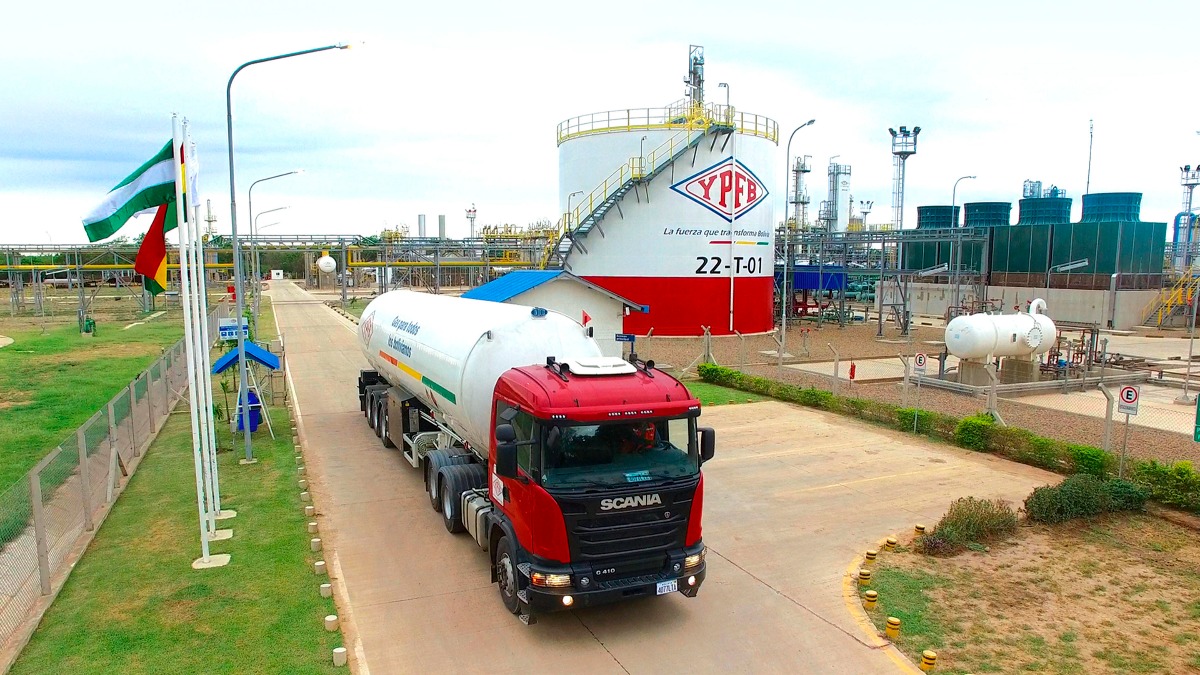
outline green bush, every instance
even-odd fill
[[[1037,488],[1026,498],[1024,506],[1028,518],[1032,521],[1053,524],[1081,517],[1089,517],[1112,511],[1140,511],[1149,495],[1147,490],[1124,480],[1104,480],[1090,474],[1077,474],[1067,478],[1057,486],[1045,486]]]
[[[1112,479],[1107,482],[1106,486],[1108,491],[1111,511],[1141,511],[1149,495],[1148,491],[1128,481],[1117,479]]]
[[[900,408],[896,410],[896,427],[903,431],[912,432],[915,428],[917,433],[922,434],[928,434],[932,425],[932,415],[926,411],[912,408]]]
[[[1088,474],[1101,478],[1105,478],[1109,474],[1114,463],[1114,459],[1112,455],[1100,448],[1085,445],[1069,444],[1066,449],[1070,456],[1074,472]]]
[[[983,413],[960,419],[954,430],[954,440],[959,446],[978,451],[985,452],[992,449],[989,442],[990,431],[995,425],[994,421],[989,414]]]
[[[974,544],[984,544],[1012,534],[1016,529],[1018,522],[1016,513],[1006,501],[998,499],[989,500],[966,497],[954,501],[947,512],[935,526],[932,532],[921,539],[918,545],[921,551],[930,555],[948,555],[962,551]]]
[[[698,366],[697,370],[701,379],[707,382],[723,386],[735,386],[735,381],[740,374],[736,370],[709,363],[703,363]]]
[[[1133,473],[1133,481],[1147,490],[1151,498],[1164,504],[1194,511],[1200,510],[1200,475],[1189,461],[1181,461],[1171,465],[1152,461],[1140,462],[1135,465]]]
[[[800,390],[796,402],[806,406],[827,409],[831,409],[835,396],[830,392],[820,390],[813,388],[809,388]]]

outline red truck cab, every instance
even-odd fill
[[[697,427],[701,404],[675,379],[643,363],[618,374],[581,374],[582,367],[551,362],[546,366],[513,367],[499,378],[494,391],[492,427],[495,431],[488,455],[488,495],[494,507],[489,549],[502,601],[511,612],[548,611],[598,604],[634,597],[678,592],[694,598],[705,577],[704,547],[701,534],[703,491],[702,463],[714,455],[715,432]]]

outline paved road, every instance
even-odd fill
[[[334,574],[344,585],[339,612],[350,621],[357,672],[511,672],[656,673],[665,671],[862,673],[903,671],[902,663],[858,622],[843,598],[843,581],[852,562],[886,535],[910,531],[913,522],[933,523],[953,497],[971,495],[1019,500],[1034,486],[1055,479],[1050,474],[781,403],[712,407],[702,419],[718,429],[718,457],[706,465],[705,542],[710,546],[708,580],[696,599],[676,595],[546,616],[528,628],[505,611],[489,578],[487,556],[464,535],[450,536],[428,504],[420,476],[393,450],[384,450],[358,411],[355,382],[359,368],[365,367],[351,324],[289,282],[274,284],[275,311],[286,342],[311,479]]]

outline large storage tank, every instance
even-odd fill
[[[558,128],[560,210],[569,215],[576,234],[559,249],[562,268],[648,308],[647,312],[628,315],[624,331],[644,335],[699,335],[707,325],[713,335],[768,332],[774,328],[773,297],[775,202],[770,193],[776,182],[778,126],[772,119],[703,100],[703,54],[697,67],[694,48],[690,76],[692,96],[662,108],[626,109],[585,115],[564,121]]]

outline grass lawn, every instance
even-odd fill
[[[938,652],[937,673],[1047,672],[1052,673],[1178,673],[1200,668],[1200,534],[1147,514],[1122,514],[1091,520],[1076,520],[1056,526],[1024,526],[1011,541],[948,558],[933,558],[904,549],[882,554],[871,586],[879,593],[879,604],[869,615],[881,631],[888,615],[902,619],[899,647],[916,663],[925,648]]]
[[[684,383],[689,392],[705,406],[762,401],[769,400],[767,397],[700,381],[689,381]]]
[[[256,437],[257,465],[240,466],[237,452],[222,452],[219,457],[223,507],[237,510],[238,516],[221,524],[234,530],[234,539],[212,543],[212,552],[232,554],[230,566],[195,572],[190,565],[199,555],[198,523],[188,415],[173,415],[14,667],[13,674],[68,673],[332,673],[331,649],[341,644],[340,634],[324,631],[322,617],[335,612],[332,600],[319,597],[318,586],[325,578],[313,575],[311,564],[319,554],[310,553],[286,411],[279,408],[271,415],[279,438],[272,442],[263,429]],[[227,424],[223,428],[222,448],[231,446]]]
[[[0,333],[15,339],[13,344],[0,350],[0,492],[13,483],[99,409],[183,335],[177,311],[125,330],[118,324],[100,324],[95,338],[80,338],[76,324],[37,326],[22,320],[0,320]]]

